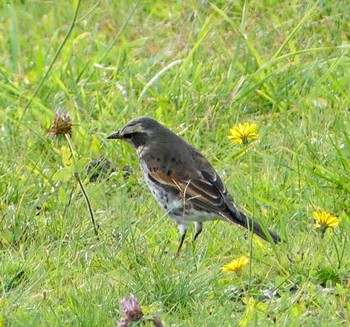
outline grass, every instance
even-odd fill
[[[0,326],[114,326],[120,319],[120,299],[134,292],[146,314],[157,314],[166,326],[223,326],[347,326],[350,320],[349,199],[350,126],[349,23],[347,19],[348,1],[173,1],[59,1],[61,2],[14,0],[0,4],[0,220]],[[237,204],[284,238],[285,242],[275,247],[251,238],[245,230],[220,222],[207,223],[203,233],[194,245],[187,239],[181,256],[174,260],[179,237],[176,227],[157,206],[143,183],[134,151],[126,144],[107,142],[106,136],[134,117],[146,114],[161,121],[201,150],[220,173]],[[73,123],[73,159],[65,138],[46,136],[58,107],[69,112]],[[250,149],[230,143],[227,137],[230,127],[246,121],[258,124],[259,138]],[[314,225],[312,214],[316,210],[324,210],[341,218],[340,225],[321,235]],[[237,273],[222,273],[221,266],[242,255],[250,255],[250,264]],[[96,238],[87,205],[74,173],[79,173],[89,196],[99,232]],[[86,169],[90,162],[102,158],[111,164],[98,173],[96,182],[90,182],[91,170]]]

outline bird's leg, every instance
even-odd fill
[[[186,233],[184,234],[182,234],[180,239],[180,243],[177,251],[176,256],[179,256],[179,254],[181,250],[185,237]]]
[[[183,224],[179,225],[179,229],[181,236],[179,245],[176,256],[178,256],[181,250],[187,231],[188,228],[187,225],[181,225]]]
[[[198,237],[202,231],[203,227],[203,224],[200,222],[195,222],[195,233],[193,239],[194,242]]]

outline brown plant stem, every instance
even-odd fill
[[[83,184],[79,174],[78,172],[74,172],[74,176],[77,180],[81,189],[87,205],[90,215],[94,230],[96,236],[98,237],[98,227],[96,224],[93,211],[89,197],[87,192]],[[73,158],[74,158],[74,152],[73,147],[70,140],[69,136],[66,134],[65,134],[69,147],[71,153]]]

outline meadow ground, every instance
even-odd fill
[[[166,326],[347,326],[350,320],[350,223],[349,219],[350,165],[350,108],[349,5],[347,0],[295,1],[257,0],[245,1],[60,1],[8,0],[0,3],[0,326],[115,326],[123,316],[119,310],[121,298],[135,294],[146,316],[157,315]],[[277,246],[258,240],[241,228],[221,222],[208,223],[195,245],[188,236],[181,256],[174,260],[179,237],[177,228],[158,207],[143,183],[134,151],[126,144],[106,141],[106,136],[134,117],[145,114],[157,119],[199,148],[220,173],[237,204],[265,225],[279,233],[285,242]],[[247,145],[232,143],[227,137],[232,127],[245,122],[256,123],[258,136]],[[72,135],[48,135],[57,108],[69,113],[72,124]],[[222,271],[222,266],[241,256],[249,257],[249,263],[236,272]],[[88,196],[98,229],[96,237],[83,188]],[[317,216],[330,213],[321,227],[315,225],[315,211]]]

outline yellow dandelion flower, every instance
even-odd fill
[[[317,227],[325,227],[323,228],[335,227],[339,225],[340,219],[333,215],[325,211],[314,211],[312,214],[315,220]]]
[[[235,259],[230,262],[222,267],[222,271],[227,272],[235,272],[240,270],[245,266],[248,264],[249,260],[247,256],[242,256],[242,257]]]
[[[340,219],[333,215],[325,211],[314,211],[312,214],[315,221],[316,227],[321,229],[321,230],[323,234],[326,230],[326,229],[335,227],[339,225]]]
[[[257,125],[254,123],[251,124],[247,122],[243,123],[241,123],[236,126],[233,126],[230,130],[230,134],[228,135],[228,139],[232,140],[233,144],[248,144],[249,139],[253,139],[258,137],[258,134],[254,131],[256,131]]]

